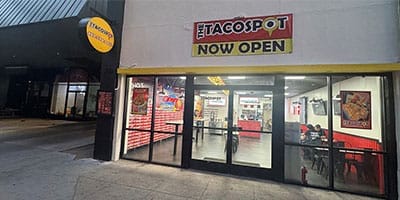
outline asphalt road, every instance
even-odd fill
[[[96,125],[95,121],[86,121],[82,122],[59,120],[31,119],[0,119],[0,143],[29,147],[30,148],[37,148],[49,151],[69,153],[75,155],[76,159],[81,158],[91,158],[93,154],[93,148],[95,129]],[[5,149],[6,152],[1,152],[0,154],[6,154],[7,150]]]

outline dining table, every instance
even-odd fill
[[[173,125],[175,126],[174,141],[173,154],[175,157],[176,153],[177,142],[179,131],[179,126],[182,125],[183,125],[183,120],[173,120],[169,121],[166,121],[166,124],[169,125]]]

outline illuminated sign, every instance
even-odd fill
[[[87,22],[86,27],[86,35],[92,47],[98,51],[98,52],[105,53],[110,52],[114,45],[114,34],[110,25],[103,19],[99,17],[93,17]]]
[[[192,56],[196,57],[209,56],[224,56],[247,55],[274,54],[292,53],[292,30],[293,14],[281,14],[283,15],[265,16],[221,20],[198,22],[194,23],[193,39],[192,52]]]
[[[259,103],[259,99],[255,97],[240,97],[239,102],[241,104],[257,104]]]

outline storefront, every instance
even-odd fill
[[[100,85],[100,70],[102,63],[101,54],[88,45],[84,35],[80,37],[80,21],[85,18],[105,14],[107,1],[70,0],[61,2],[44,0],[38,1],[22,1],[2,0],[0,4],[1,9],[0,18],[0,55],[0,77],[1,81],[0,94],[0,117],[22,116],[47,118],[47,117],[75,119],[90,119],[95,117],[96,92]]]
[[[315,2],[295,4],[283,0],[275,2],[214,2],[212,10],[206,2],[170,3],[131,1],[125,2],[125,12],[121,56],[115,106],[114,159],[121,158],[240,175],[366,195],[392,198],[397,196],[396,169],[396,140],[394,110],[393,72],[400,69],[397,63],[399,48],[393,41],[398,40],[397,22],[397,1],[344,4],[333,2],[328,4]],[[376,13],[376,19],[369,16],[370,12]],[[370,23],[360,23],[368,18]],[[147,10],[163,7],[152,12]]]

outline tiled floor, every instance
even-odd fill
[[[233,153],[233,163],[243,165],[260,167],[265,168],[271,168],[271,134],[261,134],[261,138],[256,138],[240,137],[237,152]],[[226,135],[210,134],[205,131],[203,140],[200,133],[199,135],[198,142],[193,138],[192,151],[192,158],[194,159],[221,162],[226,163],[226,150],[225,152]],[[181,163],[182,140],[182,136],[178,136],[176,151],[176,155],[173,155],[174,137],[158,142],[154,143],[153,150],[153,161],[163,163],[178,165]],[[149,149],[147,145],[139,148],[130,150],[124,157],[140,160],[148,160]]]

